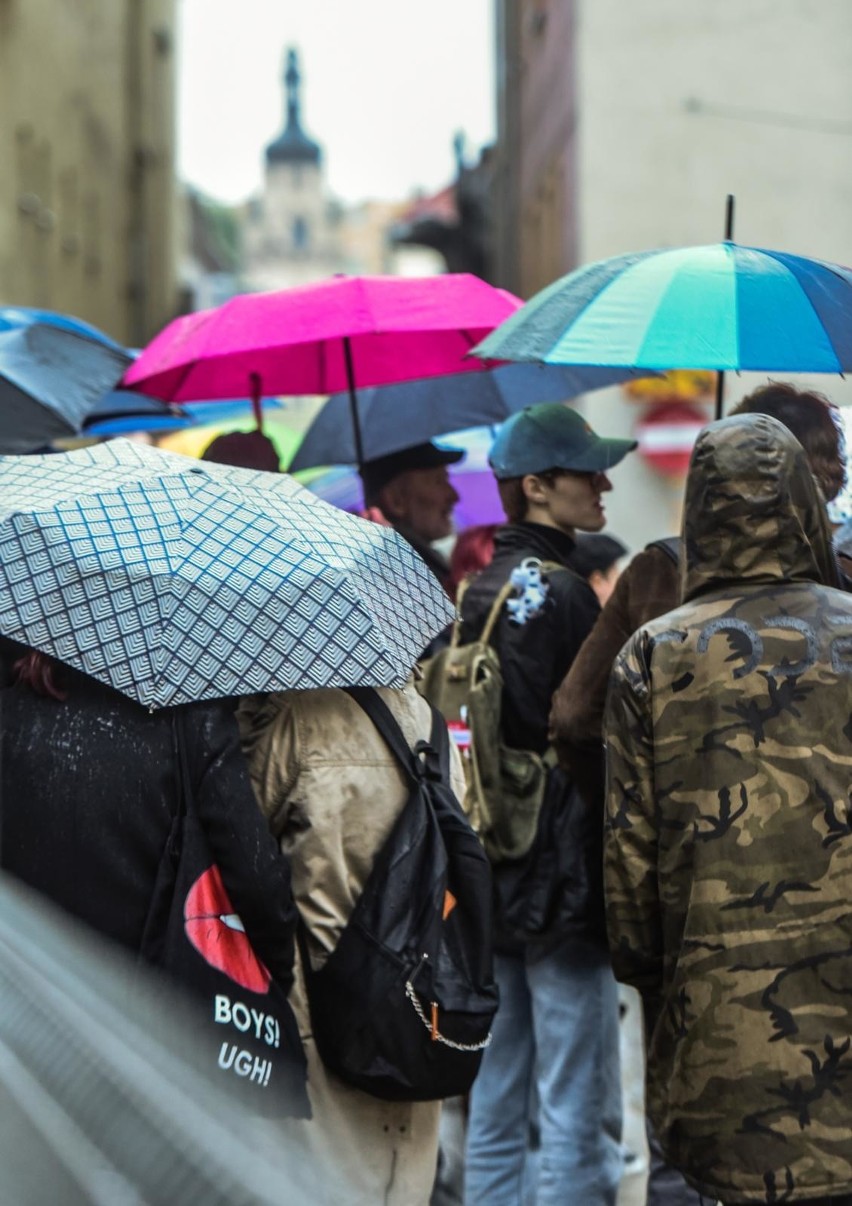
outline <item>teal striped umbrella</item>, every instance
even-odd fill
[[[852,269],[779,251],[748,247],[728,241],[713,245],[635,252],[593,263],[561,278],[534,296],[472,350],[481,358],[569,365],[590,365],[655,370],[688,369],[837,373],[852,370]]]

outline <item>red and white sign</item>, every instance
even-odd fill
[[[688,469],[692,450],[699,432],[710,420],[703,410],[696,406],[681,402],[668,402],[654,407],[639,420],[634,433],[638,441],[638,451],[656,471],[667,477],[683,477]]]

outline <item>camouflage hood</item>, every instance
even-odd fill
[[[830,587],[833,571],[822,505],[800,447],[786,431],[768,417],[744,416],[714,424],[699,438],[689,484],[686,521],[688,602],[637,630],[618,656],[610,682],[605,729],[607,761],[605,881],[608,934],[616,975],[643,991],[651,1030],[647,1058],[648,1110],[666,1155],[706,1197],[727,1202],[791,1202],[852,1193],[852,596]]]
[[[764,415],[740,415],[709,424],[699,437],[693,454],[686,491],[683,530],[685,556],[681,596],[685,601],[736,582],[811,581],[837,586],[838,582],[825,506],[801,445],[779,421]]]

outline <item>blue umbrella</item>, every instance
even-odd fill
[[[409,381],[359,390],[358,403],[364,460],[370,460],[445,434],[478,426],[497,424],[525,406],[537,402],[562,400],[638,376],[632,369],[547,366],[508,364],[477,373]],[[292,472],[317,466],[356,463],[357,459],[347,393],[332,395],[308,429],[289,468]]]
[[[127,390],[114,390],[105,394],[83,420],[82,430],[86,435],[113,436],[139,431],[162,432],[181,430],[193,425],[194,420],[180,407],[146,395]]]
[[[127,350],[107,334],[95,326],[73,316],[39,308],[6,306],[0,309],[0,331],[17,329],[36,324],[45,325],[89,338],[123,353]]]
[[[25,453],[48,444],[54,439],[76,435],[86,415],[103,395],[116,384],[131,361],[130,355],[109,337],[90,325],[68,316],[18,307],[0,308],[0,453]]]
[[[67,453],[0,459],[0,633],[56,657],[152,708],[196,700],[294,688],[359,685],[402,686],[422,648],[452,619],[452,610],[437,580],[405,540],[391,529],[351,517],[310,494],[287,475],[243,470],[197,461],[122,439]]]
[[[852,370],[852,269],[779,251],[748,247],[728,241],[715,245],[646,251],[618,256],[583,267],[543,289],[479,343],[474,352],[479,357],[566,365],[589,364],[647,370],[689,369],[835,373]]]

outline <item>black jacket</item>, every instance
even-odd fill
[[[423,560],[438,580],[446,593],[451,595],[451,576],[449,562],[434,545],[422,539],[404,524],[393,524],[395,529],[399,535],[403,537]]]
[[[523,623],[514,623],[504,607],[494,637],[504,681],[502,708],[503,736],[508,745],[544,753],[548,744],[547,733],[551,699],[601,610],[590,586],[569,568],[575,542],[561,530],[529,522],[503,527],[497,534],[493,561],[471,584],[462,601],[462,642],[473,640],[480,634],[494,599],[515,568],[528,558],[559,563],[567,568],[546,573],[546,595],[542,607]],[[555,767],[550,773],[536,841],[528,858],[495,868],[497,924],[500,945],[503,950],[517,950],[517,939],[523,934],[528,953],[545,952],[567,938],[603,940],[602,856],[600,815],[593,817],[564,773]]]
[[[136,954],[139,950],[157,873],[178,803],[171,708],[153,712],[77,671],[62,670],[68,696],[63,702],[37,694],[25,685],[0,688],[2,825],[0,832],[0,865],[74,915]],[[286,992],[291,984],[296,913],[291,894],[289,867],[264,821],[252,790],[231,703],[212,701],[181,707],[189,768],[197,810],[229,896],[259,957]]]

